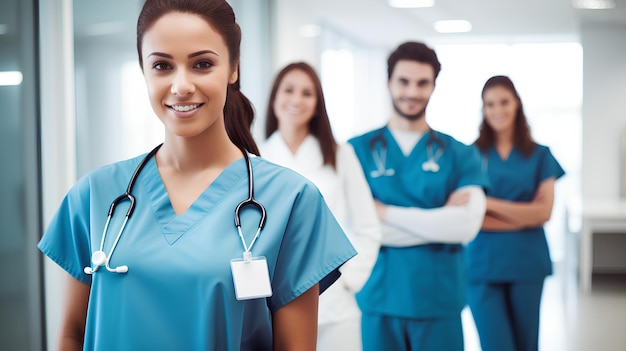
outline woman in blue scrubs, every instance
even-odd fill
[[[467,247],[468,277],[468,302],[475,321],[483,351],[522,351],[538,349],[540,302],[545,277],[552,273],[551,262],[543,226],[550,218],[553,205],[555,180],[564,175],[563,170],[548,148],[533,141],[520,98],[511,80],[505,76],[493,76],[485,83],[482,93],[484,118],[480,128],[480,134],[475,144],[483,155],[483,167],[490,181],[490,186],[487,192],[487,208],[481,231]]]
[[[146,0],[138,20],[137,48],[152,107],[165,127],[165,138],[161,147],[153,153],[105,166],[86,175],[69,191],[38,245],[41,251],[69,273],[58,350],[315,350],[318,294],[336,278],[338,268],[356,253],[315,186],[297,173],[247,154],[259,154],[249,129],[253,119],[253,107],[239,89],[239,49],[241,34],[231,7],[223,0]],[[131,198],[124,191],[132,194],[137,201],[121,201],[114,212],[109,207],[116,197]],[[247,199],[248,203],[234,216],[240,203]],[[136,205],[130,218],[132,202]]]

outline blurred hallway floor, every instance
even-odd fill
[[[572,258],[576,257],[576,242],[568,244],[568,252],[564,261],[554,263],[554,274],[546,279],[541,308],[540,335],[540,351],[626,351],[626,274],[594,274],[592,292],[586,293],[579,290],[577,275],[576,261]],[[463,310],[463,320],[465,336],[465,351],[481,351],[477,334],[469,309]]]

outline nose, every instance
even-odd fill
[[[173,95],[182,96],[193,94],[195,90],[195,86],[191,78],[190,73],[185,70],[178,70],[173,77],[171,88],[171,92]]]
[[[406,89],[406,95],[409,97],[415,98],[421,95],[422,91],[422,90],[418,85],[410,84],[409,84]]]

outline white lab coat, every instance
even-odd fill
[[[261,156],[272,162],[293,169],[310,180],[319,188],[329,207],[348,236],[351,242],[358,252],[356,256],[341,267],[342,277],[320,296],[318,321],[320,325],[348,320],[360,319],[361,313],[354,296],[363,286],[367,280],[376,261],[381,241],[381,231],[373,199],[360,164],[350,144],[340,144],[337,151],[336,172],[330,165],[323,165],[323,158],[318,140],[309,134],[302,143],[296,153],[292,154],[281,135],[277,130],[260,146]]]

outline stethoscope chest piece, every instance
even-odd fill
[[[435,173],[439,171],[440,167],[438,163],[433,160],[428,160],[423,163],[422,164],[422,169],[426,172],[431,172]]]
[[[105,264],[107,260],[107,256],[106,255],[103,251],[99,250],[96,250],[92,255],[91,262],[96,266],[101,266]]]

